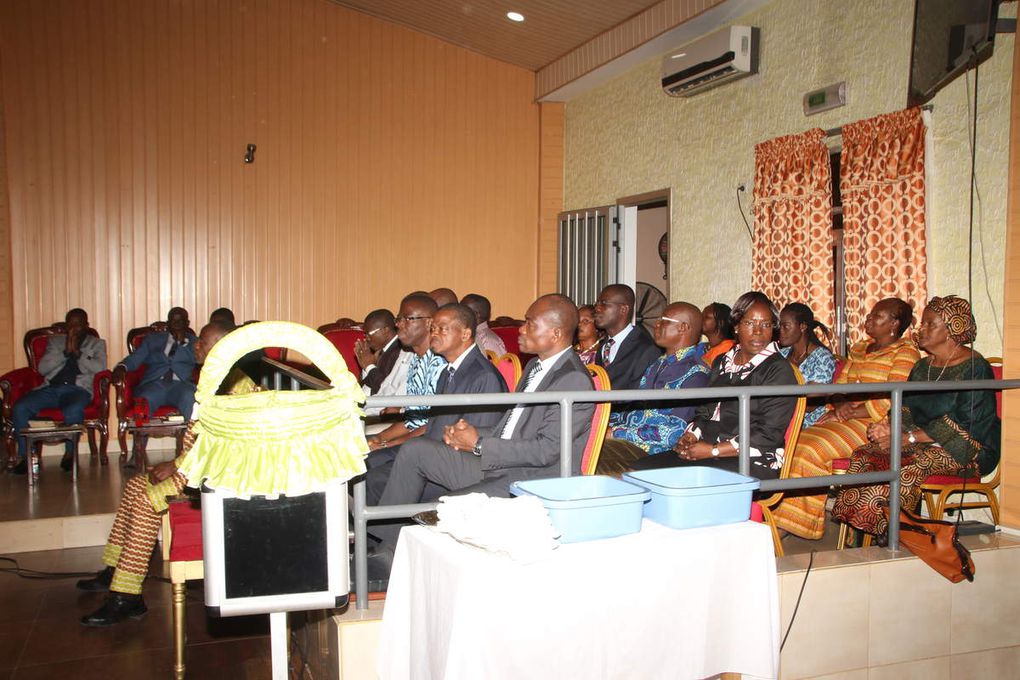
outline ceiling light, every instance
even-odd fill
[[[678,53],[671,56],[672,59],[682,58],[687,56],[686,52],[680,52],[682,53]]]
[[[523,22],[525,19],[524,15],[518,12],[510,11],[506,15],[509,20],[516,22]]]

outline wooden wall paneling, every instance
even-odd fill
[[[358,317],[378,306],[392,307],[411,289],[443,285],[488,294],[497,312],[520,315],[538,290],[535,226],[539,210],[539,122],[533,74],[321,0],[110,0],[100,3],[54,0],[48,3],[0,3],[0,53],[10,254],[0,264],[0,278],[8,267],[12,338],[59,317],[71,306],[82,305],[109,342],[111,362],[120,358],[127,329],[163,317],[172,304],[188,307],[197,328],[215,306],[231,306],[240,318],[284,318],[316,326],[342,315]],[[247,143],[258,144],[255,164],[241,162]],[[5,311],[0,285],[0,321]]]
[[[1004,377],[1013,379],[1020,378],[1020,50],[1014,50],[1010,119],[1006,254],[1003,315],[1004,335],[1003,359]],[[1020,390],[1007,390],[1003,399],[1002,444],[1000,500],[1000,522],[1004,525],[1020,529]]]
[[[540,216],[538,228],[538,256],[539,294],[558,292],[558,214],[563,210],[564,160],[564,120],[565,106],[561,103],[541,103],[540,209]]]
[[[4,373],[16,367],[16,358],[13,328],[13,295],[11,279],[11,226],[10,203],[8,188],[7,157],[5,138],[5,103],[3,97],[3,83],[2,79],[4,55],[0,52],[0,373]]]

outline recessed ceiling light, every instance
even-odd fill
[[[523,22],[525,19],[524,15],[518,12],[510,11],[506,15],[509,20],[516,22]]]

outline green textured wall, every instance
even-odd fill
[[[730,302],[750,286],[750,241],[736,204],[735,186],[745,184],[744,206],[749,220],[755,143],[815,127],[828,128],[906,107],[913,0],[778,0],[736,22],[761,27],[761,73],[686,100],[667,97],[659,87],[659,59],[652,60],[568,103],[566,110],[565,210],[614,203],[618,198],[669,187],[672,191],[671,299],[686,299],[701,305],[713,300]],[[1009,98],[1013,35],[998,35],[994,56],[981,66],[977,166],[980,210],[976,210],[973,298],[979,327],[977,348],[988,355],[1000,355],[1003,275]],[[938,93],[931,121],[933,153],[929,161],[929,294],[967,294],[967,240],[969,157],[967,141],[967,91],[963,77]],[[841,80],[849,83],[849,105],[808,118],[803,115],[801,100],[803,93]],[[1015,15],[1016,4],[1004,4],[1002,15]]]

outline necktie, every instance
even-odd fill
[[[456,368],[452,365],[448,365],[446,372],[447,374],[444,389],[445,392],[449,392],[451,386],[456,372]]]
[[[612,346],[615,344],[615,340],[609,337],[605,342],[602,348],[602,355],[603,363],[608,366],[611,362],[610,361],[610,355]]]
[[[512,433],[523,412],[524,404],[517,404],[511,412],[499,434],[499,438],[507,439]],[[528,388],[532,386],[533,382],[537,384],[538,380],[538,376],[542,370],[541,362],[536,361],[525,378],[524,387],[521,391],[527,392]]]
[[[167,353],[168,364],[173,362],[172,360],[180,345],[176,340],[175,340]],[[172,382],[174,378],[174,372],[170,367],[162,379],[167,382]]]

